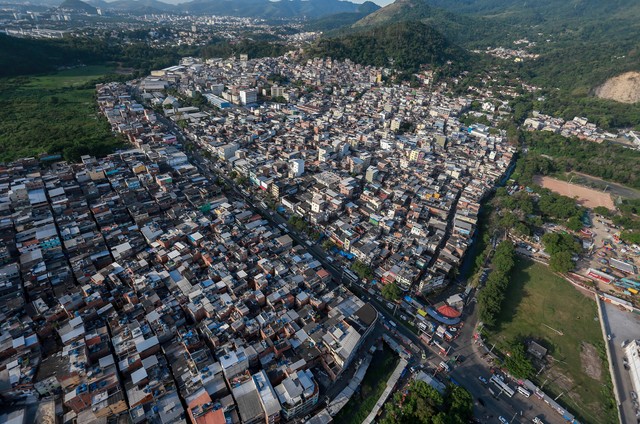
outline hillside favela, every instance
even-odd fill
[[[640,1],[631,0],[99,0],[0,0],[0,424],[525,424],[640,424]]]

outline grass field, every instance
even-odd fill
[[[516,337],[533,338],[549,349],[549,354],[552,358],[549,363],[535,380],[549,394],[562,396],[557,400],[565,405],[584,422],[602,424],[617,422],[615,411],[608,408],[613,398],[602,337],[595,302],[575,289],[572,285],[556,275],[545,266],[522,258],[518,258],[497,325],[490,335],[490,341],[500,347]]]
[[[61,71],[54,74],[35,77],[20,77],[0,80],[0,157],[0,161],[6,161],[21,157],[32,156],[44,153],[63,153],[65,158],[76,159],[83,154],[105,155],[122,144],[121,140],[113,136],[106,121],[98,115],[94,99],[95,91],[90,82],[112,71],[111,68],[100,66],[88,66]]]
[[[386,386],[387,381],[393,372],[399,362],[399,357],[384,344],[384,349],[375,353],[358,392],[356,392],[334,419],[334,422],[348,424],[361,424],[371,411],[384,390]]]

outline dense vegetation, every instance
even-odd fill
[[[455,10],[451,12],[440,8],[430,6],[426,0],[399,0],[390,5],[367,16],[353,25],[355,29],[367,28],[401,22],[420,22],[434,28],[446,36],[450,40],[467,48],[486,47],[486,45],[502,42],[509,35],[510,25],[495,25],[495,21],[477,16],[465,16],[458,14]]]
[[[369,280],[373,278],[374,276],[373,270],[367,265],[357,260],[352,264],[351,268],[359,277],[365,280]]]
[[[504,365],[512,376],[522,379],[530,378],[534,375],[535,370],[530,360],[527,356],[525,350],[525,346],[523,342],[519,340],[512,340],[510,344],[508,345],[509,353],[504,360]]]
[[[60,9],[71,10],[82,13],[86,13],[95,15],[97,12],[96,8],[80,0],[64,0],[59,6]]]
[[[566,138],[562,136],[545,132],[526,132],[523,139],[531,152],[540,155],[544,154],[552,157],[554,162],[536,160],[535,166],[544,167],[551,167],[559,172],[572,171],[583,172],[610,181],[620,183],[635,188],[640,188],[640,152],[607,142],[601,144],[585,141],[581,141],[575,138]]]
[[[377,27],[345,35],[329,38],[323,38],[315,45],[310,48],[308,54],[315,57],[330,57],[341,60],[350,59],[357,63],[383,67],[394,67],[406,71],[417,71],[421,65],[441,66],[453,60],[457,65],[461,65],[465,57],[464,52],[445,38],[441,33],[429,26],[419,22],[402,22]]]
[[[498,188],[494,202],[500,210],[496,225],[499,229],[522,236],[530,236],[535,228],[541,227],[544,222],[554,222],[559,223],[574,231],[578,231],[583,228],[582,218],[585,210],[577,205],[575,199],[555,193],[550,190],[533,184],[530,178],[526,178],[520,172],[518,182],[529,186],[534,195],[530,195],[527,191],[519,191],[510,196],[505,188]],[[522,164],[529,164],[528,157],[519,159],[517,169],[523,168]]]
[[[330,31],[349,26],[360,20],[379,9],[381,8],[372,2],[367,1],[359,6],[356,12],[346,12],[329,15],[315,20],[310,21],[305,24],[305,29],[309,31]]]
[[[531,108],[553,116],[561,117],[566,120],[570,120],[577,116],[584,116],[601,128],[607,130],[615,128],[640,128],[640,103],[632,104],[626,104],[591,96],[585,91],[578,90],[574,92],[558,91],[551,88],[557,85],[550,79],[549,81],[541,80],[536,82],[549,90],[544,90],[544,96],[539,100],[532,101]],[[605,79],[599,79],[592,84],[599,84]]]
[[[442,395],[429,385],[421,380],[414,380],[410,385],[406,397],[400,391],[394,394],[393,401],[387,402],[385,409],[386,415],[381,421],[382,424],[442,424],[446,423],[455,424],[466,424],[473,416],[473,400],[471,394],[465,389],[459,386],[453,385],[448,386],[446,392]]]
[[[389,283],[391,284],[386,284],[382,289],[382,294],[385,299],[394,301],[400,298],[402,294],[402,293],[399,287],[394,283]]]
[[[82,38],[66,38],[58,40],[39,40],[16,38],[0,34],[0,77],[47,73],[63,67],[82,65],[103,65],[110,62],[137,69],[143,75],[147,74],[149,70],[169,66],[176,63],[183,54],[194,52],[188,51],[151,48],[144,43],[134,43],[125,45],[114,39]]]
[[[505,292],[509,284],[511,270],[515,264],[515,250],[511,241],[503,241],[497,247],[491,262],[492,271],[488,278],[484,288],[481,289],[478,296],[479,316],[482,322],[489,326],[495,325],[497,315],[500,313],[505,296]]]
[[[158,48],[148,46],[146,38],[148,31],[140,30],[125,34],[132,42],[126,44],[115,38],[66,38],[58,40],[35,40],[10,37],[0,34],[0,77],[47,73],[65,67],[83,65],[102,65],[111,63],[134,69],[136,76],[146,76],[152,70],[174,65],[184,56],[199,56],[205,58],[219,57],[227,58],[233,55],[246,54],[253,58],[282,55],[287,49],[286,45],[270,40],[255,40],[244,38],[232,41],[215,38],[207,45],[200,47]]]
[[[251,58],[270,57],[275,57],[283,55],[288,49],[286,45],[282,43],[272,42],[265,40],[255,40],[243,39],[239,41],[232,43],[226,40],[217,40],[198,50],[197,55],[204,58],[227,58],[235,55],[246,54]]]
[[[612,217],[612,221],[616,225],[620,226],[625,230],[621,231],[620,238],[627,243],[640,244],[640,199],[624,199],[618,206],[618,211],[619,213]]]
[[[123,145],[123,139],[113,136],[109,125],[105,119],[98,116],[95,100],[94,80],[110,70],[102,67],[88,67],[65,71],[54,75],[32,78],[25,77],[9,79],[0,79],[0,134],[0,162],[22,157],[34,156],[41,153],[62,154],[65,159],[77,160],[83,154],[104,155]]]
[[[533,50],[542,54],[540,60],[524,64],[523,71],[537,84],[549,87],[556,87],[584,95],[595,86],[614,74],[633,68],[637,69],[637,58],[638,38],[631,35],[640,32],[640,3],[634,0],[584,0],[576,1],[554,0],[542,0],[534,2],[524,2],[520,0],[486,0],[470,1],[424,0],[436,8],[443,8],[453,13],[466,15],[474,19],[483,19],[496,27],[507,27],[511,36],[501,41],[514,41],[516,34],[538,43],[538,47]]]
[[[292,215],[288,220],[289,225],[290,225],[299,233],[306,233],[312,240],[316,240],[320,237],[320,233],[316,230],[306,221],[302,218],[296,215]],[[239,185],[244,185],[245,182],[239,183]]]
[[[551,256],[549,264],[553,271],[565,273],[572,270],[575,266],[572,260],[573,255],[581,251],[581,245],[573,236],[569,234],[549,232],[543,235],[542,240],[546,252]]]

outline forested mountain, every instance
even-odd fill
[[[525,19],[529,22],[535,18],[544,21],[561,21],[566,22],[573,19],[601,19],[613,15],[621,17],[632,15],[638,16],[640,12],[640,3],[635,0],[545,0],[528,1],[520,0],[426,0],[430,5],[462,14],[470,14],[515,19]]]
[[[609,78],[626,71],[640,71],[640,1],[634,0],[462,0],[396,0],[396,2],[367,16],[353,25],[353,29],[367,28],[392,22],[419,21],[427,24],[443,33],[449,40],[468,49],[483,49],[487,47],[514,47],[513,41],[525,38],[534,44],[528,47],[530,52],[540,54],[539,59],[517,64],[504,60],[502,65],[532,84],[548,89],[555,107],[570,108],[587,98],[595,100],[590,104],[590,109],[600,116],[610,104],[599,101],[590,97],[594,90]]]
[[[489,20],[482,17],[464,16],[430,5],[427,0],[396,0],[395,2],[383,8],[368,15],[359,21],[353,24],[352,28],[358,29],[391,23],[410,21],[420,21],[436,29],[454,42],[470,48],[475,47],[482,47],[506,38],[511,30],[510,26],[496,26]]]
[[[392,66],[405,71],[416,71],[421,65],[440,66],[448,62],[460,63],[466,58],[466,53],[460,48],[452,43],[437,30],[421,22],[415,21],[407,21],[377,26],[352,33],[333,37],[323,38],[309,50],[308,55],[322,57],[328,56],[337,59],[349,59],[361,64],[387,67]]]
[[[368,15],[375,12],[381,7],[370,1],[366,1],[358,6],[357,10],[354,12],[346,12],[329,15],[311,21],[306,24],[305,28],[310,31],[330,31],[350,26],[355,23],[364,18]]]

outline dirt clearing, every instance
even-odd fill
[[[611,210],[615,209],[614,203],[609,193],[585,187],[545,176],[536,176],[533,181],[542,187],[547,188],[559,194],[572,198],[576,198],[577,202],[581,205],[588,208],[593,208],[599,206],[603,206]]]
[[[602,362],[595,347],[589,343],[583,342],[581,346],[581,350],[580,355],[582,366],[585,373],[590,377],[596,380],[600,381],[602,374]]]
[[[611,78],[595,90],[596,95],[601,98],[617,101],[623,103],[632,104],[640,101],[640,72],[627,72],[612,78]]]

